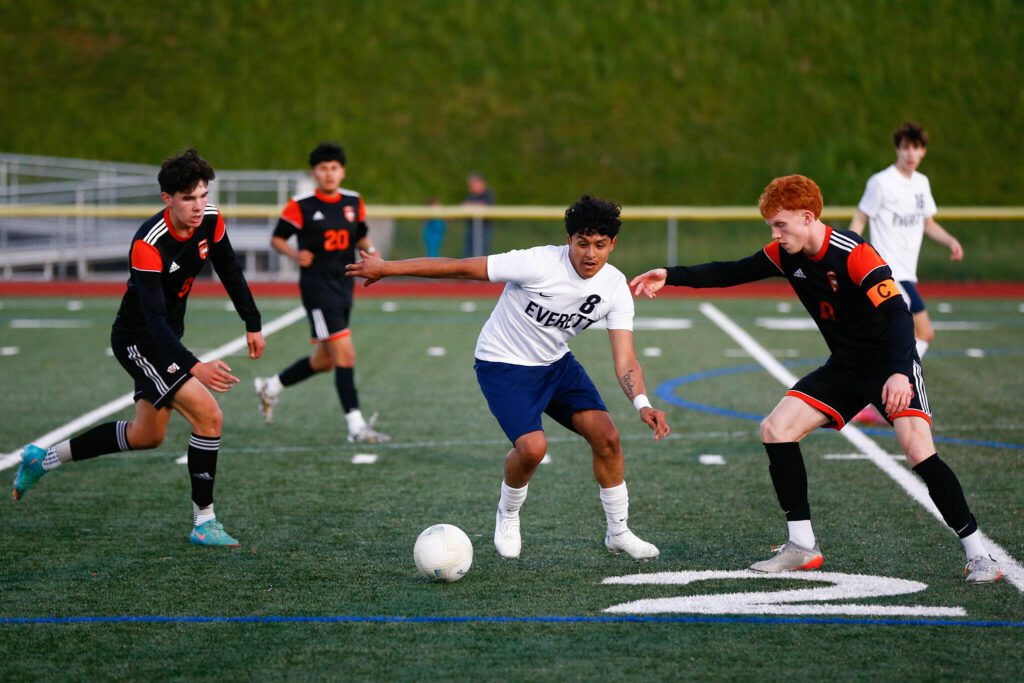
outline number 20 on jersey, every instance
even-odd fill
[[[349,231],[344,229],[329,229],[324,232],[324,251],[334,251],[347,249],[349,246]]]

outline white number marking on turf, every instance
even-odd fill
[[[879,446],[854,425],[847,425],[839,433],[870,458],[873,463],[900,486],[909,495],[945,526],[941,515],[933,503],[923,482],[905,467],[897,463]],[[713,305],[706,302],[699,305],[699,310],[735,341],[748,351],[770,374],[787,387],[793,386],[798,379],[772,356],[748,333]],[[1000,565],[1006,579],[1024,594],[1024,568],[1004,549],[982,533],[981,538],[991,554]]]
[[[0,349],[0,356],[13,356],[18,354],[20,350],[18,346],[5,346]]]
[[[362,453],[353,455],[351,462],[353,464],[373,464],[377,462],[378,456],[375,454],[370,454]]]
[[[772,580],[822,582],[831,585],[799,589],[714,594],[645,599],[618,604],[605,609],[608,613],[631,614],[681,613],[692,614],[832,615],[877,616],[930,616],[963,617],[967,612],[961,607],[938,607],[918,605],[899,605],[836,603],[830,601],[885,597],[915,593],[927,589],[926,583],[890,577],[829,572],[789,572],[778,574],[766,574],[742,570],[738,571],[691,571],[636,574],[606,578],[601,583],[620,585],[684,585],[705,580]]]
[[[707,465],[714,465],[721,466],[727,464],[723,456],[714,454],[702,454],[698,456],[700,464]]]

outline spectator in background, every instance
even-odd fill
[[[426,252],[427,257],[436,257],[440,256],[440,252],[447,226],[445,220],[439,217],[431,217],[424,223],[422,237]],[[429,206],[440,206],[442,202],[436,197],[432,197],[429,202]]]
[[[484,256],[490,254],[492,223],[489,219],[475,218],[468,220],[464,248],[463,257]],[[472,173],[467,176],[468,193],[462,205],[471,205],[490,206],[495,204],[495,199],[484,177],[478,173]]]

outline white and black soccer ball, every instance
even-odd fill
[[[473,559],[473,546],[468,536],[458,527],[448,524],[436,524],[427,528],[418,536],[414,548],[414,561],[421,574],[436,582],[455,582],[462,578],[470,569]]]

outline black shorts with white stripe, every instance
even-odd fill
[[[915,354],[913,365],[913,375],[910,379],[913,395],[907,409],[892,415],[886,415],[881,399],[882,388],[891,375],[886,371],[874,371],[863,368],[854,368],[831,360],[802,378],[785,395],[798,398],[831,418],[831,428],[841,429],[863,408],[869,403],[873,405],[891,422],[898,417],[919,417],[931,423],[931,414],[920,364]]]
[[[330,341],[349,335],[349,318],[351,309],[338,307],[317,307],[313,308],[307,307],[307,316],[310,322],[311,336],[311,343]]]
[[[145,400],[157,408],[168,406],[175,392],[192,376],[189,368],[182,368],[159,351],[152,342],[126,338],[116,334],[111,337],[111,345],[114,355],[123,367],[133,378],[135,387],[134,400]]]

